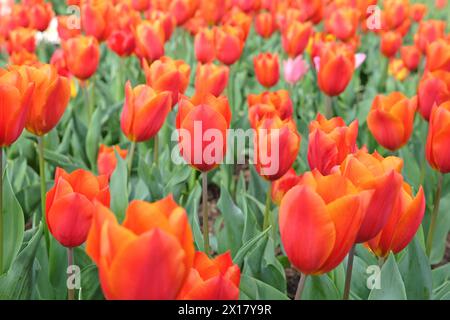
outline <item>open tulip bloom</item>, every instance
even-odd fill
[[[0,0],[0,300],[183,300],[180,310],[169,304],[153,304],[171,318],[173,312],[182,317],[214,317],[215,308],[193,306],[192,300],[229,300],[229,315],[241,315],[245,308],[233,309],[237,300],[385,300],[448,300],[450,296],[449,200],[450,188],[450,9],[448,1],[420,0],[65,0]],[[245,315],[280,315],[269,304],[249,304]]]

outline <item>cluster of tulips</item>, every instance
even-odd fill
[[[81,246],[96,266],[103,294],[108,299],[239,299],[242,266],[234,263],[230,252],[215,255],[209,242],[208,173],[221,166],[228,150],[227,133],[237,117],[246,117],[253,132],[254,170],[268,182],[266,204],[260,229],[273,239],[281,239],[280,246],[292,265],[301,275],[296,297],[301,298],[307,276],[329,273],[347,259],[344,299],[349,299],[355,246],[361,243],[382,262],[392,253],[398,254],[412,241],[424,218],[426,198],[422,186],[413,188],[402,173],[405,161],[396,152],[408,143],[414,130],[416,110],[428,125],[428,136],[423,151],[431,167],[440,173],[426,244],[426,253],[431,254],[444,173],[450,172],[450,36],[446,31],[445,21],[424,19],[428,9],[426,5],[405,0],[384,0],[379,13],[380,25],[372,30],[367,21],[375,18],[369,8],[379,3],[375,0],[207,0],[68,0],[67,5],[79,8],[79,15],[56,15],[50,2],[42,0],[25,0],[17,4],[7,1],[1,2],[0,19],[0,49],[8,59],[7,66],[0,69],[0,137],[2,182],[4,175],[4,154],[26,129],[38,142],[41,206],[32,217],[32,227],[43,227],[47,250],[53,237],[68,250],[69,264],[73,263],[74,248]],[[113,51],[121,65],[120,133],[127,139],[125,145],[99,144],[95,164],[90,170],[80,168],[70,172],[56,166],[52,187],[47,191],[45,137],[57,126],[64,114],[77,112],[70,103],[80,87],[85,95],[86,122],[88,126],[98,126],[93,115],[97,108],[91,96],[105,50]],[[128,177],[139,174],[135,157],[140,143],[151,146],[154,165],[159,166],[161,143],[159,133],[172,114],[176,114],[172,124],[179,133],[178,148],[183,160],[201,174],[203,191],[202,204],[203,248],[195,247],[191,221],[186,211],[170,194],[156,201],[133,200],[128,203],[123,222],[111,208],[112,196],[109,184],[120,160],[128,162]],[[358,143],[359,120],[348,123],[339,114],[338,101],[368,57],[358,50],[367,32],[377,34],[386,74],[400,82],[417,73],[421,76],[415,97],[408,97],[399,90],[386,93],[383,81],[367,115],[367,127],[377,144],[387,150],[377,151]],[[248,108],[233,107],[233,81],[249,37],[260,37],[258,44],[273,40],[279,32],[281,52],[262,52],[252,56],[252,71],[262,90],[244,96]],[[301,151],[302,137],[298,122],[300,105],[294,97],[304,77],[313,75],[323,100],[309,125],[309,136],[303,136],[310,171],[299,174],[294,170]],[[188,61],[165,56],[168,43],[181,39],[192,41],[196,63],[194,76]],[[40,60],[35,39],[48,37],[53,31],[59,43],[48,62]],[[142,82],[136,84],[126,78],[126,60],[138,60]],[[10,267],[4,260],[4,230],[0,208],[0,275]],[[209,129],[219,133],[215,138],[198,140],[196,135],[206,136]],[[218,147],[211,158],[206,155],[213,145]],[[436,1],[437,8],[445,8],[446,1]],[[418,29],[412,40],[408,36],[412,28]],[[73,300],[76,292],[69,288],[68,297]],[[190,134],[195,139],[188,139],[182,132]],[[270,141],[278,141],[275,149]]]

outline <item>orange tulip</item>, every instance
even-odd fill
[[[401,49],[401,57],[406,67],[411,71],[413,71],[417,69],[419,65],[421,58],[421,53],[419,49],[414,45],[410,46],[403,46]]]
[[[18,52],[13,52],[9,57],[9,65],[25,65],[32,66],[40,63],[38,58],[35,53],[31,53],[25,50],[22,50]]]
[[[283,176],[292,166],[296,159],[300,148],[301,136],[297,131],[295,123],[292,119],[282,120],[276,115],[271,117],[263,118],[257,126],[254,138],[254,160],[256,171],[264,178],[271,181],[277,180]]]
[[[318,24],[322,19],[324,4],[322,0],[299,0],[295,2],[297,8],[300,8],[301,16],[302,21],[310,21],[314,23],[314,24]]]
[[[30,27],[39,31],[45,31],[48,27],[52,18],[53,18],[54,14],[51,3],[45,2],[37,2],[27,6],[27,10],[29,14],[29,27]]]
[[[357,189],[349,180],[337,173],[326,176],[322,176],[318,171],[304,173],[300,183],[287,192],[281,202],[279,213],[279,224],[282,243],[288,257],[293,266],[304,274],[322,274],[334,269],[345,257],[353,245],[364,217],[364,213],[361,207],[362,201]]]
[[[415,36],[416,45],[421,49],[422,53],[426,53],[427,48],[429,44],[441,38],[445,38],[445,33],[446,25],[444,21],[436,20],[427,20],[423,21],[419,24],[419,28]]]
[[[117,159],[115,153],[116,151],[122,159],[126,159],[128,153],[126,149],[121,149],[118,145],[109,147],[101,143],[98,153],[97,162],[98,172],[100,175],[104,175],[109,178],[114,171],[116,167],[117,163]]]
[[[90,172],[80,169],[76,170],[70,174],[66,172],[61,168],[57,168],[55,174],[55,185],[47,192],[46,199],[46,220],[49,230],[56,240],[66,247],[77,247],[86,241],[95,209],[95,202],[99,202],[106,206],[109,206],[110,198],[107,176],[102,176],[96,177]]]
[[[232,8],[223,18],[223,23],[228,26],[231,26],[239,28],[242,31],[244,43],[248,36],[252,23],[252,17],[247,14],[236,8]]]
[[[100,49],[97,40],[93,37],[88,37],[80,35],[63,42],[62,46],[64,50],[67,66],[71,74],[72,74],[81,80],[88,80],[96,71],[99,63],[100,55]]]
[[[8,112],[3,112],[0,121],[0,147],[9,146],[17,140],[23,131],[31,103],[31,99],[35,85],[31,82],[19,72],[16,70],[5,70],[0,68],[0,110],[8,110]]]
[[[169,41],[176,27],[176,18],[168,13],[160,11],[148,11],[147,15],[149,20],[156,20],[160,21],[161,24],[164,31],[165,39],[166,42]]]
[[[152,22],[148,21],[144,21],[137,25],[136,29],[134,30],[134,34],[136,43],[135,54],[141,59],[145,59],[151,62],[158,59],[164,55],[165,33],[160,21],[156,20]]]
[[[295,186],[301,181],[301,177],[296,175],[295,169],[291,168],[280,178],[272,182],[271,193],[271,198],[275,204],[280,205],[282,199],[287,192]]]
[[[282,33],[282,44],[283,48],[288,55],[293,58],[303,53],[303,52],[308,44],[309,39],[312,34],[312,25],[309,23],[302,23],[295,20],[292,24],[288,25],[286,29]]]
[[[384,228],[390,217],[403,183],[403,179],[400,173],[403,165],[403,159],[392,156],[384,158],[377,153],[371,154],[364,150],[360,150],[354,154],[349,155],[343,162],[338,170],[354,184],[361,192],[366,191],[362,204],[364,211],[364,218],[356,239],[357,243],[366,242],[373,238]]]
[[[206,172],[211,170],[219,165],[225,156],[227,144],[227,129],[229,128],[231,120],[231,111],[226,97],[215,97],[212,95],[206,95],[202,96],[195,96],[191,100],[181,99],[180,102],[176,122],[176,127],[179,131],[179,145],[180,153],[187,163],[199,171]]]
[[[201,17],[205,20],[208,25],[214,25],[218,23],[222,19],[226,12],[227,6],[226,2],[221,0],[212,0],[208,1],[200,1],[198,13],[199,12]]]
[[[34,29],[24,28],[21,27],[11,31],[9,34],[8,51],[9,53],[18,52],[25,50],[28,52],[33,53],[36,48],[36,38],[35,40],[36,33]]]
[[[244,35],[241,29],[236,27],[227,25],[225,26],[215,28],[215,48],[218,60],[227,65],[231,65],[237,61],[240,57],[242,53],[244,45],[243,41]]]
[[[419,3],[413,3],[415,4],[411,4],[410,11],[410,15],[413,20],[418,23],[420,22],[426,13],[427,11],[427,7],[425,4]]]
[[[279,116],[282,121],[291,117],[293,113],[293,104],[291,99],[287,90],[276,90],[278,91],[271,92],[267,91],[260,94],[250,94],[247,96],[247,100],[249,108],[249,118],[253,128],[256,127],[258,122],[267,114],[275,114]]]
[[[380,49],[382,54],[387,57],[390,58],[394,56],[400,48],[402,44],[402,39],[401,35],[397,32],[393,31],[389,31],[384,33],[381,35],[381,45]]]
[[[195,53],[197,60],[201,63],[207,63],[212,62],[215,58],[216,52],[215,54],[214,39],[214,29],[202,28],[195,36],[194,43],[194,47]]]
[[[60,48],[59,48],[54,51],[52,56],[50,60],[50,64],[54,66],[56,69],[59,75],[69,78],[70,77],[70,73],[67,66],[66,61],[64,54],[64,50]]]
[[[190,18],[193,16],[196,10],[198,5],[198,1],[188,0],[173,0],[170,2],[169,13],[175,17],[178,26],[179,26],[183,24]]]
[[[133,35],[126,30],[114,30],[108,38],[107,43],[109,48],[121,57],[130,56],[134,52],[135,48],[135,40]]]
[[[149,9],[150,9],[151,5],[151,0],[131,0],[131,3],[134,10],[139,11],[145,11]]]
[[[142,85],[132,88],[130,81],[127,81],[125,88],[125,101],[121,117],[121,127],[123,132],[129,140],[136,142],[140,142],[149,140],[158,133],[171,109],[171,95],[169,91],[157,92],[151,87],[147,85]]]
[[[379,257],[386,257],[391,251],[396,254],[403,250],[413,238],[417,231],[422,221],[425,210],[425,198],[423,190],[421,186],[416,196],[414,197],[411,190],[411,187],[405,183],[403,188],[401,190],[390,218],[385,226],[377,236],[367,242],[368,247]]]
[[[450,100],[443,103],[438,106],[434,106],[431,114],[426,147],[426,157],[430,165],[435,169],[443,173],[447,173],[450,172],[450,160],[448,148],[450,140]]]
[[[345,41],[355,36],[357,29],[359,21],[359,13],[356,9],[349,7],[341,7],[331,13],[327,20],[325,22],[326,29],[337,38],[343,41]]]
[[[450,43],[442,39],[439,39],[429,45],[428,45],[426,53],[426,69],[432,72],[440,70],[450,72]]]
[[[84,31],[87,36],[93,36],[100,42],[107,39],[112,29],[111,25],[115,20],[113,16],[114,12],[112,4],[108,1],[104,0],[84,0],[81,5],[81,21],[82,27]]]
[[[190,75],[190,66],[182,60],[174,60],[167,56],[164,56],[155,61],[149,67],[145,59],[143,64],[147,83],[150,86],[157,92],[168,91],[172,93],[172,107],[178,103],[180,97],[185,91],[189,83]]]
[[[78,29],[73,16],[57,16],[58,25],[57,26],[58,36],[59,34],[60,39],[64,41],[77,36],[81,35],[81,31],[79,27]]]
[[[221,95],[221,94],[227,86],[229,77],[229,67],[222,65],[216,65],[212,63],[206,64],[198,64],[196,72],[195,83],[195,89],[197,94],[204,94],[209,93],[217,97]]]
[[[415,112],[417,107],[417,98],[409,99],[406,96],[399,92],[393,92],[386,96],[377,95],[374,100],[370,111],[367,118],[368,128],[378,143],[389,150],[394,151],[400,148],[407,143],[412,133]]]
[[[203,252],[196,252],[193,266],[179,294],[177,299],[186,300],[238,300],[239,296],[240,270],[238,266],[233,263],[229,251],[212,259],[211,259]]]
[[[256,77],[260,84],[267,88],[269,88],[277,84],[279,77],[279,68],[278,55],[269,53],[261,53],[253,59]]]
[[[268,12],[264,12],[259,14],[255,17],[255,29],[256,31],[261,37],[266,38],[270,38],[274,32],[275,32],[276,28],[275,20],[272,14]]]
[[[323,115],[319,113],[316,119],[310,123],[309,128],[308,162],[311,169],[316,169],[324,175],[329,174],[334,167],[341,164],[348,155],[356,151],[356,141],[358,134],[358,120],[354,120],[348,127],[342,118],[337,117],[327,120]]]
[[[383,2],[384,8],[383,15],[384,21],[385,19],[386,28],[392,30],[397,29],[408,19],[409,15],[409,0],[386,0]]]
[[[392,76],[397,80],[399,81],[403,81],[407,78],[409,74],[409,70],[404,63],[402,59],[392,58],[394,59],[389,60],[388,69],[388,74]]]
[[[353,51],[344,45],[339,45],[336,43],[329,43],[320,50],[320,66],[318,72],[318,83],[320,90],[329,96],[336,96],[342,93],[346,88],[352,77],[355,67],[355,59]]]
[[[119,225],[113,213],[99,203],[95,203],[95,212],[87,241],[86,251],[98,267],[101,286],[106,298],[111,299],[141,300],[148,299],[175,299],[179,293],[193,265],[194,249],[192,233],[185,210],[175,203],[171,195],[161,200],[153,203],[137,200],[131,202],[127,208],[125,220]]]
[[[450,72],[440,71],[432,72],[426,71],[423,76],[419,83],[418,90],[418,108],[420,112],[424,119],[428,120],[430,116],[432,108],[435,104],[439,105],[444,102],[450,100]]]

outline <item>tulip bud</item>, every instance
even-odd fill
[[[423,21],[419,24],[419,28],[416,34],[415,38],[416,44],[425,55],[427,48],[429,44],[441,38],[445,38],[445,33],[446,25],[444,21],[436,20],[427,20]]]
[[[450,101],[446,101],[438,106],[434,106],[431,114],[426,147],[426,158],[431,166],[442,173],[446,173],[450,172],[450,161],[448,147],[450,140]]]
[[[81,24],[84,31],[87,36],[93,36],[100,42],[107,39],[109,35],[112,30],[111,25],[114,20],[115,20],[113,16],[114,12],[112,5],[109,1],[101,0],[84,0],[81,6]]]
[[[195,53],[197,60],[201,63],[207,63],[212,62],[215,58],[214,35],[214,29],[203,28],[195,35],[194,42],[194,47]]]
[[[131,3],[134,10],[139,11],[145,11],[149,9],[150,9],[151,5],[151,0],[132,0]]]
[[[272,14],[268,12],[264,12],[259,14],[255,17],[255,29],[256,31],[261,37],[266,38],[270,38],[276,29],[276,25]]]
[[[291,99],[287,90],[276,90],[278,91],[270,92],[266,91],[258,95],[256,94],[249,94],[247,98],[249,109],[249,118],[253,128],[256,128],[258,122],[266,115],[265,111],[269,112],[268,107],[260,107],[263,105],[269,106],[270,110],[274,110],[274,113],[270,113],[270,115],[275,114],[282,120],[288,119],[292,116],[293,112],[293,104]]]
[[[414,71],[418,68],[421,58],[421,53],[419,49],[414,45],[410,46],[403,46],[401,49],[401,57],[405,65],[410,71]]]
[[[58,242],[67,247],[77,247],[86,241],[95,209],[95,201],[109,207],[110,197],[107,176],[101,176],[97,177],[85,170],[79,169],[69,174],[60,168],[57,168],[55,174],[55,185],[47,192],[46,199],[46,219],[49,230]]]
[[[222,65],[216,65],[212,63],[206,64],[198,64],[197,67],[195,81],[195,86],[196,94],[205,94],[209,93],[217,97],[221,95],[221,94],[227,86],[228,82],[229,74],[229,67]]]
[[[301,23],[295,20],[290,26],[289,24],[282,34],[282,44],[283,48],[288,55],[293,58],[297,56],[302,54],[308,44],[309,39],[312,34],[312,25],[309,23]]]
[[[96,39],[92,37],[78,36],[65,41],[62,45],[68,68],[71,74],[72,74],[81,80],[88,80],[96,71],[99,63],[100,55],[100,51],[98,43]]]
[[[308,71],[309,67],[305,60],[303,60],[301,55],[300,55],[294,59],[289,58],[285,61],[283,61],[284,78],[286,82],[292,85],[293,85],[303,78]]]
[[[244,35],[240,28],[229,26],[223,26],[215,28],[215,49],[218,60],[227,65],[231,65],[237,61],[240,57],[242,53],[244,45],[243,41]]]
[[[126,149],[121,149],[118,145],[110,147],[103,144],[101,144],[98,152],[97,161],[98,172],[100,175],[104,175],[109,178],[115,169],[117,164],[117,160],[115,152],[117,152],[122,159],[126,159],[128,153]]]
[[[295,186],[301,181],[301,177],[296,175],[295,169],[291,168],[279,179],[272,182],[271,193],[272,200],[275,204],[280,205],[282,199],[287,192]]]
[[[137,25],[134,31],[134,33],[136,44],[135,52],[137,56],[141,59],[145,59],[151,62],[158,59],[164,55],[165,34],[160,21],[157,20],[152,22],[144,21]]]
[[[260,84],[267,88],[269,88],[277,84],[279,77],[279,68],[278,55],[269,53],[262,53],[257,56],[253,59],[256,76]]]
[[[50,22],[54,15],[52,8],[52,4],[47,2],[42,2],[40,3],[35,3],[28,7],[27,9],[29,13],[29,23],[30,23],[29,27],[37,30],[42,32],[46,30],[49,26]]]
[[[402,44],[402,39],[401,35],[397,32],[393,31],[389,31],[384,33],[383,33],[381,37],[381,44],[380,49],[382,54],[388,58],[390,58],[394,56],[400,48]]]
[[[345,41],[355,36],[357,29],[359,21],[359,13],[356,9],[349,7],[342,7],[332,12],[328,18],[325,22],[326,29],[332,34],[334,34],[339,40]]]
[[[441,39],[439,39],[429,45],[428,45],[426,53],[426,69],[432,72],[440,70],[450,72],[450,43]]]
[[[418,23],[420,22],[426,13],[427,11],[427,7],[425,4],[421,3],[412,3],[410,9],[410,15],[413,20]]]
[[[130,56],[135,49],[135,43],[134,36],[125,30],[115,30],[109,36],[107,41],[108,47],[118,55],[122,57]]]
[[[444,102],[450,100],[450,72],[441,71],[431,72],[426,71],[423,76],[419,83],[418,90],[418,108],[420,112],[424,119],[428,120],[430,116],[432,109],[434,105],[439,105]]]

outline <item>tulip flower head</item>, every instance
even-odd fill
[[[380,48],[381,52],[385,57],[389,58],[393,57],[397,53],[400,48],[402,44],[402,36],[397,32],[393,31],[389,31],[384,33],[383,33],[381,37],[381,43]]]
[[[136,44],[135,51],[136,54],[141,60],[144,59],[151,63],[164,55],[165,34],[164,30],[160,21],[156,20],[151,22],[149,21],[144,21],[138,24],[134,30],[134,35]]]
[[[93,37],[79,35],[64,42],[62,45],[67,66],[71,74],[72,74],[81,80],[88,80],[96,71],[99,63],[100,55],[100,51],[98,41]]]
[[[279,68],[278,55],[269,53],[262,53],[257,56],[253,59],[256,76],[260,84],[267,88],[269,88],[277,84],[279,77]]]
[[[405,66],[411,71],[415,71],[418,67],[421,60],[421,53],[419,49],[414,45],[410,46],[403,46],[401,49],[401,57]]]
[[[227,86],[229,77],[229,67],[222,65],[218,65],[211,63],[206,64],[198,64],[196,69],[195,86],[196,94],[207,94],[209,93],[217,97],[220,96]]]
[[[266,38],[270,38],[276,29],[275,19],[274,18],[272,14],[268,12],[263,12],[255,16],[255,21],[254,19],[256,33],[257,32],[261,37]]]
[[[295,58],[296,59],[288,58],[287,60],[283,61],[283,65],[284,77],[285,81],[290,84],[293,85],[302,79],[308,71],[309,70],[309,66],[305,60],[303,59],[301,55],[300,55]]]
[[[110,147],[103,144],[101,144],[98,152],[97,161],[98,173],[105,176],[110,177],[116,168],[117,162],[116,151],[122,159],[126,159],[128,151],[125,149],[121,149],[118,145]]]
[[[215,35],[214,34],[214,29],[204,28],[198,32],[195,36],[194,41],[194,45],[195,55],[197,59],[200,63],[208,63],[214,60],[216,55],[215,51],[214,40]]]
[[[215,49],[218,60],[227,65],[231,65],[235,63],[240,57],[242,53],[244,45],[244,36],[243,31],[239,28],[228,25],[220,27],[215,28]]]
[[[419,83],[418,90],[418,109],[423,118],[427,120],[429,119],[432,109],[434,105],[439,105],[444,102],[450,100],[450,72],[440,71],[441,70],[433,72],[425,71],[423,76]]]
[[[287,192],[295,186],[301,181],[301,177],[296,174],[295,169],[291,168],[279,179],[272,182],[271,193],[272,200],[275,204],[280,205],[282,199]]]
[[[428,134],[426,146],[426,157],[430,165],[435,169],[443,173],[447,173],[450,172],[450,161],[448,147],[450,140],[450,101],[447,101],[438,106],[434,106],[431,114]]]
[[[295,20],[290,26],[289,24],[282,34],[282,45],[287,54],[292,58],[296,57],[302,54],[308,44],[310,36],[311,36],[313,31],[311,23],[302,23]]]
[[[426,53],[426,69],[432,72],[440,70],[450,72],[450,43],[442,39],[439,39],[429,45],[428,45]]]
[[[272,92],[266,91],[260,94],[248,94],[247,100],[249,108],[249,120],[252,128],[256,128],[260,120],[266,116],[270,117],[274,115],[278,116],[282,120],[290,119],[293,114],[293,104],[288,91],[283,89],[275,91]]]

